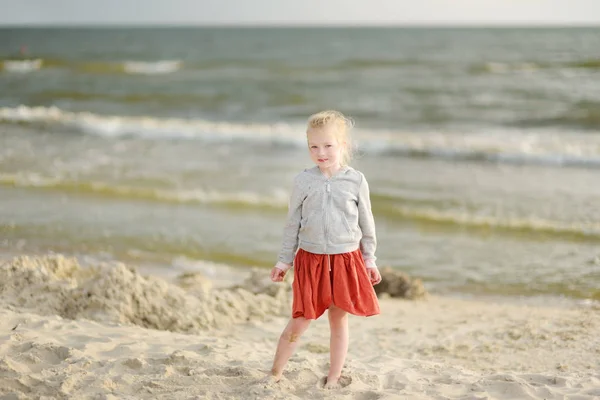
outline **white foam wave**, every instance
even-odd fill
[[[543,232],[564,235],[571,235],[592,238],[598,238],[600,235],[600,223],[593,221],[555,221],[538,217],[533,215],[526,217],[519,217],[515,215],[505,216],[488,215],[478,212],[468,212],[456,210],[441,210],[429,207],[394,206],[394,212],[406,218],[424,220],[432,222],[474,227],[481,228],[495,228],[526,231]]]
[[[41,59],[32,59],[30,60],[5,60],[2,62],[2,66],[5,71],[21,73],[26,73],[41,69],[43,63]]]
[[[160,61],[152,62],[130,61],[126,61],[123,66],[125,72],[132,74],[165,74],[174,72],[180,69],[182,65],[182,62],[178,60],[162,60]]]
[[[112,186],[102,183],[92,183],[89,190],[105,193],[110,193],[120,196],[127,197],[155,199],[161,201],[181,203],[212,204],[219,204],[264,207],[283,208],[287,206],[289,194],[283,190],[277,190],[268,195],[245,191],[239,192],[223,192],[212,190],[207,191],[202,189],[184,190],[150,189],[137,188],[133,187]],[[56,185],[55,181],[49,180],[50,185]]]
[[[184,190],[149,188],[109,184],[104,182],[83,182],[64,179],[60,177],[53,177],[43,176],[37,173],[0,174],[0,185],[7,185],[19,187],[71,190],[79,192],[83,191],[118,197],[145,199],[179,203],[206,204],[218,204],[260,207],[283,208],[287,207],[289,193],[282,189],[275,189],[266,194],[247,191],[233,192],[223,192],[215,190],[192,189]]]
[[[521,132],[501,131],[495,132],[489,131],[483,134],[470,133],[462,134],[429,132],[429,133],[396,132],[381,132],[377,135],[366,135],[361,142],[360,147],[368,152],[437,158],[473,160],[520,164],[600,166],[600,136],[587,134],[569,134],[554,132]]]
[[[558,165],[600,166],[600,135],[586,133],[532,132],[503,131],[482,133],[414,132],[376,130],[356,130],[354,137],[361,150],[367,153],[392,154],[438,158],[461,159],[513,163],[532,163]],[[251,143],[270,143],[306,147],[304,127],[284,123],[272,124],[251,124],[211,121],[196,119],[114,116],[106,116],[85,112],[72,112],[53,107],[33,107],[22,106],[14,108],[0,108],[0,121],[19,123],[48,123],[71,127],[84,132],[109,137],[134,136],[157,139],[189,138],[214,142],[243,141]]]
[[[298,129],[288,124],[250,124],[219,122],[214,122],[198,119],[188,119],[172,118],[164,119],[149,117],[105,116],[86,112],[74,112],[64,111],[55,107],[33,107],[21,106],[16,108],[0,108],[0,121],[23,123],[27,122],[36,123],[53,123],[76,128],[88,133],[109,137],[135,136],[158,139],[189,138],[199,138],[209,141],[215,141],[219,142],[236,140],[267,141],[286,143],[305,143],[305,139],[299,133]]]
[[[504,73],[515,72],[531,72],[539,70],[541,66],[535,63],[525,63],[527,62],[512,64],[497,62],[489,62],[485,64],[485,68],[488,72],[500,74]]]

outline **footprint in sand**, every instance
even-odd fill
[[[274,389],[276,388],[281,389],[293,389],[293,386],[290,381],[283,376],[278,380],[273,376],[269,374],[263,378],[256,381],[254,385],[261,387],[265,389]]]

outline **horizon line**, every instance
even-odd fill
[[[424,21],[413,23],[353,23],[349,22],[339,23],[308,23],[304,22],[290,23],[249,22],[204,23],[182,22],[122,22],[112,23],[108,22],[80,23],[59,22],[55,23],[0,23],[0,29],[5,28],[264,28],[595,28],[600,27],[600,22],[553,22],[549,23],[543,22],[471,22],[428,22]]]

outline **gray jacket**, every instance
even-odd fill
[[[351,252],[359,248],[368,267],[375,267],[376,236],[374,219],[372,215],[368,182],[362,173],[348,166],[344,167],[335,175],[327,179],[316,166],[302,172],[295,177],[293,189],[290,199],[287,220],[284,230],[282,248],[278,258],[280,262],[292,265],[297,248],[316,254],[338,254]]]

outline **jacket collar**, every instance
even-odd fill
[[[334,175],[328,178],[321,172],[318,166],[315,166],[311,168],[306,170],[308,172],[317,177],[319,177],[325,180],[332,179],[340,176],[346,173],[353,168],[350,168],[352,167],[345,165],[347,166],[342,166],[338,172]]]

